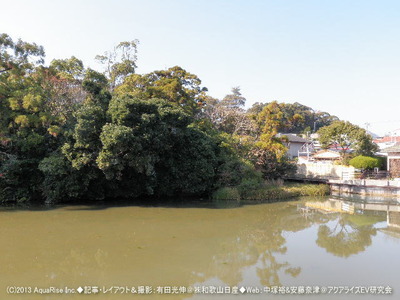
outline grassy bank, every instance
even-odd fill
[[[305,196],[313,196],[315,197],[329,195],[329,186],[324,184],[292,184],[294,183],[286,184],[270,182],[254,189],[242,189],[240,187],[223,187],[214,192],[212,196],[214,200],[227,200],[249,202],[284,200],[296,197]]]

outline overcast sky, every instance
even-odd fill
[[[276,100],[283,102],[298,102],[318,110],[325,111],[364,127],[367,122],[371,131],[383,134],[400,127],[400,1],[394,0],[240,0],[112,0],[61,0],[9,1],[1,0],[0,32],[8,33],[13,38],[38,43],[45,47],[47,64],[54,58],[68,58],[73,55],[84,61],[85,65],[100,69],[93,59],[95,55],[112,49],[118,42],[139,39],[137,73],[145,73],[178,65],[200,77],[212,96],[221,98],[230,92],[231,87],[240,86],[249,107],[252,103]]]

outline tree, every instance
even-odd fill
[[[3,194],[3,201],[14,201],[37,200],[41,198],[40,186],[42,179],[42,175],[38,168],[38,164],[43,157],[58,147],[59,140],[55,137],[62,122],[60,116],[52,112],[48,105],[50,92],[46,87],[47,69],[43,67],[44,55],[43,47],[19,40],[15,43],[7,34],[1,34],[0,40],[0,152],[5,160],[0,162],[0,189],[8,191]]]
[[[188,113],[193,116],[200,112],[201,108],[205,105],[207,87],[201,87],[201,80],[195,75],[190,73],[178,66],[176,66],[165,70],[155,71],[151,73],[142,75],[133,74],[126,78],[123,83],[116,90],[116,94],[119,96],[129,95],[143,100],[155,98],[163,99],[173,104],[181,107]]]
[[[136,63],[137,59],[137,46],[139,42],[138,40],[134,40],[129,42],[127,41],[121,42],[111,51],[106,52],[102,55],[98,55],[94,58],[106,67],[105,73],[109,80],[110,89],[113,90],[118,85],[122,83],[127,76],[134,73],[137,67]]]
[[[256,166],[263,172],[264,178],[269,179],[280,178],[294,170],[295,166],[289,163],[286,156],[287,149],[282,143],[284,139],[277,137],[278,131],[283,125],[283,113],[279,104],[275,101],[264,107],[262,111],[256,116],[256,120],[261,130],[261,135],[251,153]]]
[[[243,97],[240,91],[240,87],[233,87],[231,91],[232,91],[232,93],[225,96],[222,101],[224,106],[228,108],[237,108],[242,107],[245,105],[246,99],[247,98]]]
[[[232,94],[227,95],[221,100],[210,97],[206,97],[206,104],[202,110],[202,114],[205,118],[209,119],[215,128],[220,131],[235,135],[247,135],[252,133],[255,128],[254,124],[242,107],[245,103],[246,99],[241,95],[239,86],[232,88]]]
[[[323,148],[333,147],[341,152],[342,159],[344,158],[348,150],[355,149],[357,154],[372,155],[376,152],[378,148],[372,141],[372,137],[362,128],[347,121],[336,121],[328,126],[321,128],[318,132],[319,136],[319,140]]]
[[[162,195],[200,194],[210,190],[215,178],[216,159],[215,154],[215,145],[211,139],[198,130],[189,126],[191,119],[182,108],[173,105],[162,99],[151,99],[146,101],[126,96],[122,98],[113,98],[108,113],[111,118],[111,122],[104,125],[100,137],[102,148],[97,159],[98,166],[106,175],[108,180],[112,180],[119,187],[116,191],[119,196]]]
[[[96,200],[101,200],[107,197],[107,192],[110,188],[110,184],[105,178],[101,171],[93,166],[85,166],[78,169],[72,166],[72,163],[61,153],[57,151],[40,161],[38,168],[43,174],[44,179],[41,185],[41,193],[47,203],[55,203],[63,201],[73,201],[85,199],[85,201]]]
[[[82,81],[86,72],[82,61],[73,56],[69,59],[56,59],[51,62],[50,67],[42,67],[40,68],[43,78],[41,85],[46,92],[45,99],[45,104],[48,111],[54,116],[58,116],[61,123],[69,123],[72,118],[72,115],[84,101],[87,98],[88,94],[82,87]],[[60,128],[53,127],[52,134],[58,134],[61,132]]]
[[[284,156],[278,159],[275,153],[272,151],[262,147],[255,147],[252,152],[253,159],[257,169],[261,170],[264,179],[275,179],[282,178],[288,175],[295,173],[296,169],[296,164],[289,162],[286,156]]]
[[[256,144],[257,148],[258,147],[266,150],[274,154],[278,161],[286,155],[287,149],[283,144],[281,138],[277,137],[279,130],[283,125],[283,113],[278,103],[275,101],[267,105],[256,117],[257,123],[261,129],[261,135],[259,140]]]
[[[0,138],[4,141],[7,137],[10,125],[10,124],[17,115],[14,111],[22,105],[19,105],[18,101],[22,101],[21,98],[25,96],[29,91],[34,92],[32,88],[28,89],[28,88],[33,82],[33,77],[28,74],[33,72],[37,65],[43,63],[45,54],[43,49],[44,48],[33,43],[29,43],[19,40],[15,42],[6,34],[0,34],[0,108],[1,112],[0,117]]]
[[[26,74],[33,70],[37,65],[43,64],[45,55],[44,48],[34,43],[30,43],[19,40],[14,42],[11,37],[4,33],[0,35],[0,73]]]
[[[311,108],[301,104],[297,102],[293,103],[277,103],[277,104],[282,112],[282,124],[279,130],[286,133],[301,133],[314,132],[320,128],[324,126],[328,126],[333,122],[339,120],[336,116],[332,116],[328,113],[320,111],[316,111]],[[252,115],[255,116],[261,112],[263,108],[269,105],[269,103],[262,103],[256,102],[247,112]]]
[[[85,69],[82,61],[78,59],[74,56],[70,57],[72,58],[66,59],[54,59],[50,64],[50,68],[56,71],[57,75],[61,78],[64,79],[68,79],[71,81],[78,81],[82,79],[83,79],[85,73]]]
[[[364,133],[359,135],[358,140],[354,148],[355,148],[355,154],[357,155],[370,156],[374,156],[377,151],[378,153],[379,149],[378,145],[373,142],[372,136],[365,131],[365,135]]]
[[[69,122],[65,135],[65,139],[63,143],[48,156],[43,158],[39,165],[39,169],[43,173],[44,177],[42,188],[43,195],[48,202],[56,202],[64,200],[74,200],[78,199],[95,200],[106,198],[111,187],[104,174],[98,167],[96,161],[102,146],[100,139],[101,131],[107,120],[107,110],[111,95],[108,91],[108,81],[104,75],[95,71],[89,69],[85,71],[82,81],[82,88],[85,92],[86,97],[78,106],[68,118]]]
[[[106,113],[99,105],[95,105],[90,103],[82,106],[75,115],[76,121],[72,136],[71,137],[68,142],[63,145],[62,151],[66,158],[71,162],[73,167],[78,170],[86,166],[95,166],[96,159],[101,149],[101,145],[100,136],[102,129],[106,122]]]

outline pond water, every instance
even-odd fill
[[[400,299],[400,283],[398,276],[400,268],[400,206],[398,202],[368,204],[334,198],[313,199],[309,198],[296,201],[227,207],[224,203],[196,205],[144,206],[67,206],[48,209],[30,209],[4,208],[0,210],[0,299],[143,299],[268,299]],[[240,287],[256,287],[261,294],[240,293],[232,295]],[[50,287],[64,289],[62,294],[45,294]],[[133,292],[146,293],[146,289],[153,289],[151,294],[129,294]],[[392,292],[391,296],[378,294],[379,292]],[[89,292],[95,293],[97,288],[100,292],[95,295],[84,295]],[[82,294],[77,293],[78,286],[84,288]],[[72,292],[76,294],[66,294],[66,286]]]

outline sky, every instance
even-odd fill
[[[393,0],[177,0],[14,0],[0,0],[0,32],[7,33],[13,38],[44,45],[47,65],[54,58],[60,59],[75,56],[82,60],[86,66],[101,70],[94,57],[112,49],[121,41],[139,40],[137,73],[142,74],[178,65],[199,77],[211,96],[222,99],[233,87],[240,86],[242,94],[247,100],[247,108],[256,102],[267,102],[275,100],[289,103],[299,102],[316,110],[324,111],[374,132],[383,135],[400,127],[400,1]]]

